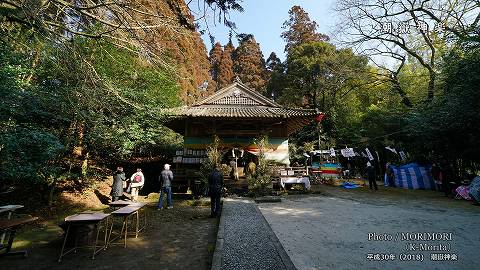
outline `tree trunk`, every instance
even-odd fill
[[[429,69],[429,82],[428,86],[427,101],[429,103],[433,101],[434,95],[435,80],[436,76],[434,71],[433,69]]]
[[[86,154],[83,160],[81,168],[81,172],[83,177],[86,177],[87,171],[88,169],[89,153],[86,153]]]
[[[53,202],[54,192],[56,185],[57,181],[56,177],[50,186],[49,194],[48,199],[48,206],[52,206]]]
[[[77,122],[75,127],[77,135],[77,139],[75,145],[73,149],[73,155],[78,158],[82,156],[83,148],[83,144],[85,129],[85,122],[81,121],[82,122]]]
[[[401,88],[400,84],[397,79],[392,79],[391,81],[393,84],[393,89],[399,94],[402,99],[402,103],[409,108],[413,107],[412,106],[412,104],[410,100],[403,89]]]

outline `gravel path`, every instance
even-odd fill
[[[258,205],[261,211],[277,236],[297,269],[370,269],[375,270],[402,269],[429,269],[434,270],[479,269],[477,263],[480,246],[480,207],[471,206],[468,202],[444,198],[440,193],[425,191],[391,190],[384,189],[378,192],[369,192],[365,190],[345,190],[338,188],[328,188],[322,195],[306,196],[289,196],[280,203]],[[401,234],[406,232],[425,233],[452,233],[452,240],[441,241],[401,239]],[[408,244],[449,245],[449,251],[436,251],[406,250]],[[454,254],[458,256],[456,260],[442,261],[431,261],[431,253]],[[397,256],[394,260],[372,260],[367,258],[368,253],[393,254]],[[415,258],[398,258],[402,254],[424,254],[424,261],[414,261]],[[377,237],[369,241],[369,233],[376,233]],[[393,239],[383,239],[384,234],[392,235]],[[398,232],[400,238],[394,239]]]
[[[241,270],[276,269],[274,270],[292,269],[293,265],[278,241],[276,237],[253,201],[249,200],[233,199],[228,199],[224,201],[222,216],[224,226],[223,231],[223,238],[224,242],[222,250],[221,267],[222,270]]]

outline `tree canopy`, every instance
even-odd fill
[[[282,28],[286,30],[280,35],[286,42],[285,48],[285,52],[287,52],[292,48],[303,43],[318,41],[328,41],[329,37],[326,35],[317,32],[318,24],[314,21],[311,20],[307,12],[306,12],[299,6],[293,6],[289,11],[289,19],[284,22]]]
[[[253,35],[240,35],[239,38],[239,45],[236,49],[234,53],[234,63],[233,68],[236,76],[240,78],[242,82],[246,84],[247,86],[260,92],[264,92],[266,83],[265,78],[265,61],[259,45],[256,41]]]

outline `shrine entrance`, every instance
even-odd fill
[[[213,141],[213,136],[218,136],[224,153],[222,162],[237,169],[232,175],[223,173],[227,181],[243,180],[246,172],[245,168],[251,160],[255,160],[254,156],[258,150],[253,140],[261,135],[267,135],[269,148],[265,157],[280,165],[288,166],[290,162],[288,148],[288,136],[313,120],[316,114],[316,110],[285,108],[255,91],[250,89],[241,82],[237,81],[231,85],[224,88],[207,98],[191,106],[185,106],[168,110],[169,121],[166,125],[178,133],[184,136],[184,149],[178,151],[173,161],[175,165],[177,183],[185,184],[186,190],[195,180],[198,169],[207,157],[206,149]]]

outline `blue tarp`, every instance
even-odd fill
[[[342,185],[343,188],[348,189],[358,188],[360,186],[353,183],[348,182],[344,182]]]
[[[436,186],[430,171],[431,166],[421,166],[415,163],[410,163],[400,166],[396,166],[390,165],[394,173],[395,178],[394,182],[396,187],[407,189],[417,189],[436,190]]]
[[[475,177],[469,187],[469,195],[473,198],[478,202],[480,202],[480,177],[478,176],[476,177]]]

